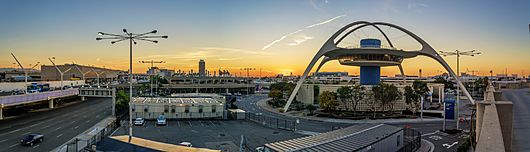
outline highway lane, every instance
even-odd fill
[[[52,110],[46,111],[36,112],[17,118],[4,121],[0,121],[0,151],[50,151],[66,142],[94,125],[111,114],[111,98],[88,98],[88,100]],[[32,147],[20,145],[19,140],[25,135],[31,133],[40,133],[45,136],[43,142],[35,145]]]
[[[506,89],[502,90],[504,100],[512,101],[513,105],[513,134],[512,151],[530,151],[530,139],[527,137],[530,137],[530,89],[527,88],[523,89]]]

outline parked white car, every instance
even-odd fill
[[[157,121],[156,125],[167,125],[167,121],[164,115],[160,115],[157,119]]]
[[[134,125],[139,126],[140,126],[144,125],[145,121],[143,118],[136,118],[134,122]]]

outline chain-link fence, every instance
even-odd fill
[[[258,113],[246,112],[245,120],[257,123],[264,126],[271,128],[287,130],[294,131],[296,130],[296,122],[295,120],[283,119],[275,117],[263,115],[264,114]]]
[[[413,152],[417,150],[417,149],[421,147],[421,134],[420,132],[413,129],[408,128],[404,128],[403,130],[404,142],[404,147],[397,151],[400,152]]]

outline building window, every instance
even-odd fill
[[[185,107],[185,113],[189,113],[189,110],[190,108],[187,104]]]
[[[214,113],[216,112],[216,105],[212,105],[212,109],[211,112]]]
[[[164,105],[164,111],[165,113],[169,112],[169,105]]]
[[[203,111],[203,105],[199,105],[199,113],[202,113]]]
[[[171,107],[171,112],[174,113],[176,112],[176,107],[177,106],[173,105]]]

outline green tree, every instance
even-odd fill
[[[343,86],[337,89],[337,95],[340,100],[340,102],[342,102],[347,112],[349,108],[348,104],[351,103],[353,96],[353,91],[351,86]]]
[[[380,104],[383,109],[384,112],[385,110],[386,106],[387,107],[389,108],[389,112],[392,112],[394,107],[395,102],[401,98],[401,94],[398,90],[397,87],[391,84],[380,83],[380,84],[373,87],[372,90],[374,96],[374,100],[375,100]]]
[[[329,111],[334,109],[338,106],[337,95],[335,92],[325,91],[319,96],[320,102],[320,108],[321,106],[324,110]]]
[[[273,99],[272,100],[269,104],[271,104],[273,106],[282,106],[280,105],[283,97],[283,93],[279,90],[271,90],[268,95],[268,96]]]
[[[129,102],[129,95],[124,92],[126,91],[122,90],[119,90],[116,95],[116,104],[115,109],[117,112],[121,112],[126,111],[127,108],[128,110]]]
[[[410,86],[408,91],[406,86],[405,91],[405,99],[406,103],[411,104],[414,106],[413,111],[414,115],[420,108],[421,104],[421,99],[425,97],[430,90],[428,87],[426,82],[415,80],[412,85],[412,91],[410,91]]]
[[[359,85],[354,85],[352,88],[352,98],[351,102],[352,106],[352,111],[353,109],[354,115],[355,115],[357,108],[359,104],[364,98],[365,96],[364,87],[363,87]]]

